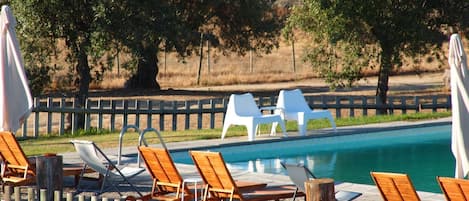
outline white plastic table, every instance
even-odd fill
[[[187,183],[193,183],[195,186],[194,193],[195,191],[194,200],[195,201],[199,200],[198,199],[198,195],[197,193],[198,189],[198,185],[200,183],[201,185],[203,181],[200,177],[190,177],[192,178],[187,178],[183,180],[182,186],[184,187]],[[184,201],[184,195],[185,191],[183,190],[182,189],[182,194],[181,201]],[[200,190],[201,197],[203,195],[203,191],[204,189],[203,186]]]

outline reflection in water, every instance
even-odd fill
[[[383,171],[408,173],[417,189],[423,191],[440,192],[438,185],[435,179],[436,176],[453,176],[455,159],[451,156],[449,140],[441,140],[439,141],[427,142],[420,144],[408,144],[394,145],[362,149],[351,149],[322,152],[314,152],[304,155],[291,156],[279,158],[267,158],[252,160],[245,162],[233,162],[233,164],[250,167],[252,163],[257,168],[249,168],[250,171],[256,172],[282,174],[286,174],[280,164],[280,160],[289,163],[302,163],[318,177],[322,177],[333,178],[338,181],[342,181],[366,184],[373,184],[369,174],[372,171]]]
[[[333,152],[332,155],[327,155],[327,158],[323,155],[317,155],[319,156],[311,155],[307,155],[306,158],[307,163],[304,165],[313,172],[322,172],[327,175],[331,175],[332,177],[335,168],[337,156],[337,152]]]

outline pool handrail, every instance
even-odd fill
[[[139,142],[138,146],[142,146],[142,144],[143,144],[148,147],[148,143],[146,141],[144,137],[145,133],[150,132],[152,131],[156,133],[159,139],[161,144],[164,149],[167,149],[167,147],[160,133],[157,129],[153,128],[147,128],[142,131],[141,132],[139,136]],[[141,167],[141,157],[140,152],[138,152],[137,161],[138,167]]]
[[[119,145],[118,152],[117,165],[121,165],[122,149],[122,143],[124,134],[126,133],[128,129],[132,128],[140,135],[141,132],[139,128],[135,125],[128,125],[124,127],[123,128],[120,133],[119,138]]]

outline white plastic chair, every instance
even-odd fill
[[[293,90],[282,90],[280,91],[276,107],[275,114],[280,114],[283,120],[293,120],[297,121],[298,125],[299,135],[304,136],[306,132],[307,122],[310,120],[315,119],[328,118],[335,132],[336,130],[336,125],[334,120],[330,111],[326,110],[312,110],[307,103],[300,89],[295,89]]]
[[[119,194],[118,184],[123,182],[128,184],[132,188],[141,196],[143,196],[138,190],[135,186],[127,180],[139,174],[145,170],[144,168],[136,168],[127,166],[120,169],[114,165],[112,161],[106,156],[102,150],[97,147],[95,143],[91,141],[79,140],[72,140],[72,142],[81,159],[83,160],[84,164],[84,170],[88,167],[94,170],[100,174],[103,178],[101,185],[101,189],[96,193],[100,194],[103,192],[106,182],[116,189]],[[83,178],[83,173],[82,171],[78,185],[79,188],[80,182]],[[101,156],[99,158],[98,154]],[[79,191],[81,189],[76,189]]]
[[[224,138],[228,129],[232,125],[242,125],[246,126],[248,134],[248,140],[253,142],[259,124],[267,124],[271,123],[276,122],[275,127],[272,128],[271,135],[275,135],[275,129],[278,124],[280,124],[282,131],[284,136],[287,136],[284,122],[279,114],[273,114],[263,115],[257,105],[251,93],[247,93],[243,94],[232,94],[229,100],[225,117],[221,139],[225,139]]]

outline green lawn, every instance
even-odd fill
[[[40,155],[46,153],[61,153],[75,151],[69,140],[76,139],[89,140],[93,141],[102,148],[118,147],[119,132],[113,133],[91,132],[89,133],[82,133],[75,135],[67,135],[59,137],[55,136],[21,140],[20,143],[27,156]],[[451,116],[451,112],[438,112],[436,113],[417,113],[402,115],[391,115],[369,116],[350,118],[340,118],[336,120],[337,127],[346,126],[359,125],[398,121],[413,121],[435,119]],[[221,129],[205,129],[202,130],[168,131],[161,132],[165,142],[172,142],[198,140],[220,138],[221,133]],[[233,126],[228,130],[227,137],[242,136],[246,136],[246,129],[242,126]],[[124,146],[135,146],[138,142],[138,134],[129,132],[124,135]],[[314,120],[308,122],[308,129],[317,129],[330,127],[328,120]],[[155,144],[160,142],[155,134],[149,134],[144,137],[149,144]],[[289,121],[286,126],[288,132],[297,131],[296,122]],[[270,129],[264,126],[260,129]]]

